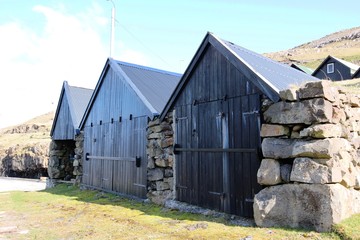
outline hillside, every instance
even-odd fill
[[[48,154],[49,144],[51,140],[49,135],[53,119],[54,113],[48,113],[30,120],[22,124],[1,129],[0,130],[0,176],[27,177],[32,177],[46,176],[47,174]]]
[[[295,47],[291,49],[277,52],[263,54],[266,56],[275,60],[285,63],[298,63],[314,69],[329,55],[344,59],[345,60],[360,65],[360,27],[357,27],[333,33],[316,40]]]

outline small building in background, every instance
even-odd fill
[[[69,180],[73,178],[77,175],[76,170],[74,173],[74,160],[76,167],[78,167],[77,162],[80,162],[81,156],[82,155],[80,143],[77,144],[76,141],[81,140],[81,134],[79,130],[79,125],[92,94],[93,90],[85,88],[70,86],[67,81],[64,81],[61,91],[53,123],[50,133],[52,141],[50,145],[50,154],[48,170],[49,177],[55,179],[64,179]],[[77,153],[77,147],[79,147]]]
[[[80,125],[80,129],[84,132],[84,155],[82,185],[97,189],[119,193],[145,199],[147,191],[147,157],[146,148],[147,142],[146,133],[149,120],[160,114],[180,78],[180,74],[118,61],[109,58],[106,62],[93,94],[90,100]]]
[[[289,66],[291,67],[298,70],[310,75],[313,75],[311,74],[315,71],[314,70],[305,66],[298,64],[293,63]]]
[[[337,81],[345,80],[350,79],[352,78],[354,73],[360,68],[360,66],[357,65],[335,57],[329,55],[315,70],[312,75],[313,76],[318,78],[321,79]]]

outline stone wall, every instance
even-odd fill
[[[174,158],[173,145],[174,141],[173,136],[174,135],[173,128],[173,116],[170,112],[161,123],[159,119],[152,121],[148,124],[147,137],[148,173],[148,190],[147,197],[153,202],[163,205],[167,200],[171,200],[175,198],[174,168]]]
[[[356,213],[360,213],[360,162],[359,157],[360,135],[360,101],[358,96],[347,91],[333,86],[329,81],[309,82],[299,89],[289,89],[280,93],[282,101],[275,103],[267,108],[263,113],[264,123],[261,130],[263,159],[257,175],[259,184],[267,186],[254,197],[254,216],[257,226],[270,227],[274,226],[283,227],[297,227],[314,229],[318,231],[329,231],[332,225]]]
[[[75,136],[75,141],[71,140],[61,140],[57,141],[53,139],[50,144],[50,154],[48,168],[48,174],[51,179],[60,179],[68,181],[76,177],[76,183],[80,183],[82,175],[82,164],[83,148],[84,136],[82,132]]]

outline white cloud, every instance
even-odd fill
[[[109,31],[106,27],[110,21],[105,17],[102,8],[98,5],[94,4],[89,8],[75,15],[67,14],[64,5],[57,9],[38,5],[33,8],[34,13],[43,15],[45,23],[40,31],[30,28],[25,24],[18,22],[10,22],[0,25],[0,60],[1,67],[0,74],[0,128],[10,125],[14,125],[41,114],[55,110],[63,80],[68,80],[70,85],[93,88],[96,84],[108,55],[108,37]],[[123,53],[119,56],[124,61],[134,62],[140,64],[145,64],[144,57],[141,53],[127,49],[123,49]]]

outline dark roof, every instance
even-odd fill
[[[114,60],[118,65],[127,77],[135,86],[155,111],[156,114],[160,114],[180,79],[181,74],[174,73],[152,68],[137,65]]]
[[[298,64],[293,63],[289,66],[303,72],[311,75],[312,74],[314,70],[305,66]]]
[[[337,58],[330,55],[326,58],[325,58],[323,62],[316,68],[312,74],[313,76],[331,59],[332,59],[344,65],[350,69],[350,73],[353,74],[360,68],[360,66],[357,65],[350,62],[346,61],[342,59]]]
[[[55,127],[60,109],[63,98],[66,97],[68,101],[73,127],[75,129],[79,128],[79,125],[82,118],[85,112],[88,103],[93,93],[93,90],[91,89],[84,88],[80,87],[70,86],[67,81],[64,81],[63,84],[58,103],[57,108],[53,122],[52,129],[51,128],[50,136],[52,136],[55,129]]]
[[[181,74],[166,71],[134,64],[118,61],[108,57],[100,77],[93,94],[87,106],[86,111],[80,123],[80,129],[82,128],[91,109],[93,103],[105,77],[108,68],[112,68],[114,72],[122,76],[121,79],[127,82],[148,109],[152,114],[150,118],[160,114],[165,106],[166,103],[181,78]]]
[[[307,81],[319,81],[319,79],[292,68],[289,66],[275,61],[264,56],[246,49],[228,41],[220,39],[211,33],[207,33],[204,39],[181,79],[179,83],[165,107],[165,108],[160,117],[163,118],[167,112],[172,106],[175,100],[190,76],[197,63],[205,50],[207,45],[210,44],[213,46],[231,62],[238,70],[242,72],[265,94],[273,101],[279,101],[279,91],[287,89],[292,85],[299,85]]]

